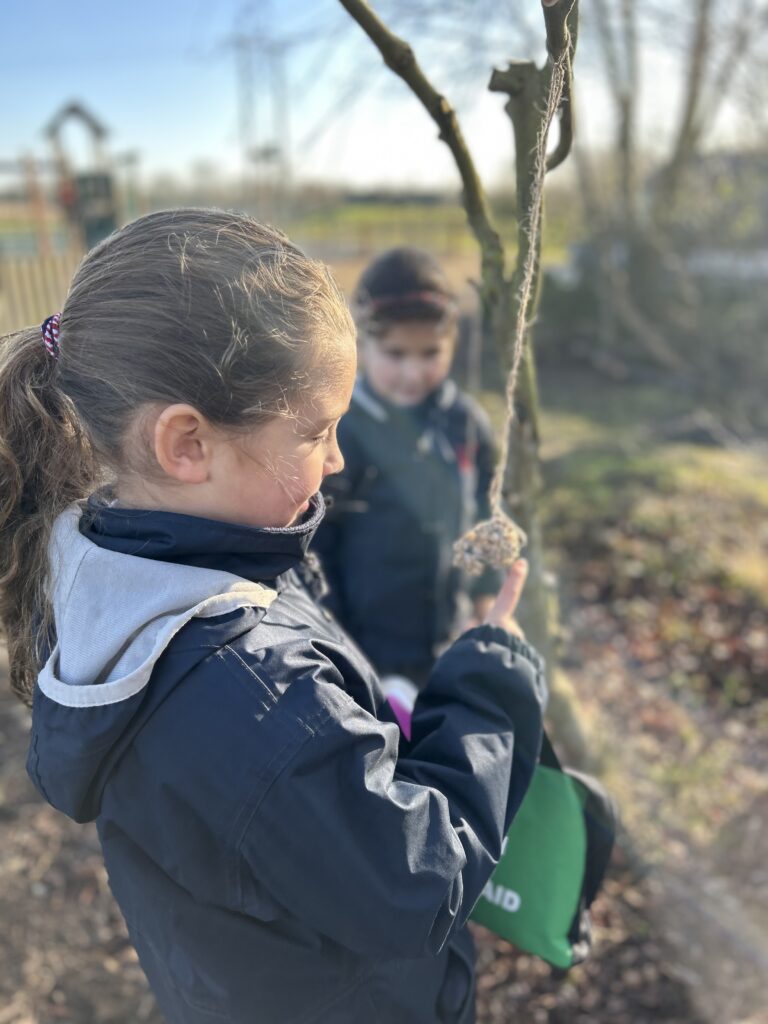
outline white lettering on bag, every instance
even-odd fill
[[[512,913],[519,911],[521,904],[521,896],[515,891],[489,881],[486,885],[483,891],[483,898],[507,912]]]

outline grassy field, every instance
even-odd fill
[[[335,246],[365,254],[393,246],[407,244],[416,245],[429,249],[439,256],[477,259],[478,245],[467,223],[466,215],[462,207],[457,203],[433,207],[416,205],[349,204],[329,207],[297,218],[289,218],[286,227],[287,232],[311,248],[316,248],[321,252]],[[561,219],[554,219],[546,225],[543,238],[543,260],[545,264],[558,264],[567,260],[568,246],[575,238],[573,227]],[[508,210],[497,217],[497,227],[508,248],[510,262],[515,258],[517,223]]]
[[[691,410],[686,395],[654,385],[599,386],[599,382],[549,379],[543,379],[542,454],[547,482],[544,510],[556,546],[614,519],[639,534],[665,540],[661,563],[668,563],[663,580],[670,585],[682,582],[674,574],[679,570],[706,574],[743,591],[764,607],[768,607],[768,479],[765,472],[766,450],[761,446],[727,448],[667,442],[659,425]]]

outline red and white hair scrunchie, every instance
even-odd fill
[[[57,359],[59,354],[60,313],[56,313],[46,319],[41,326],[41,331],[43,342],[48,353],[52,358]]]

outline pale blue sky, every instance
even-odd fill
[[[377,52],[334,0],[109,0],[4,0],[0,9],[0,68],[4,96],[0,158],[12,158],[23,152],[48,155],[41,129],[64,101],[81,100],[110,128],[111,151],[139,150],[144,178],[164,170],[182,174],[196,162],[209,161],[236,175],[241,167],[236,60],[228,41],[237,32],[293,40],[284,65],[289,88],[289,132],[293,175],[299,179],[341,180],[354,185],[388,184],[427,187],[456,182],[455,170],[428,117],[409,93],[382,65]],[[471,88],[449,80],[440,83],[459,109],[481,171],[489,182],[500,179],[511,162],[511,148],[502,97],[485,93],[485,69]],[[663,132],[673,106],[674,85],[661,57],[649,75],[653,84],[645,117],[653,132]],[[270,142],[273,113],[264,54],[255,55],[254,142]],[[578,81],[592,108],[582,124],[593,140],[605,139],[609,124],[608,112],[587,66],[581,65]],[[488,59],[527,55],[501,38]],[[77,153],[84,149],[82,138],[72,129],[66,138]],[[518,0],[538,18],[539,0]]]

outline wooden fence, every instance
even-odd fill
[[[78,248],[70,248],[54,254],[43,256],[0,256],[0,336],[31,324],[40,324],[45,317],[60,310],[74,272],[82,258],[83,252]]]

